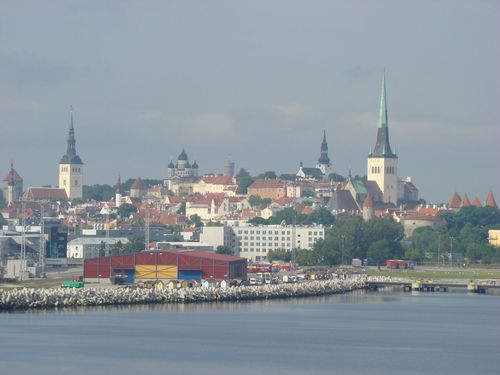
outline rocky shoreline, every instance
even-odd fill
[[[354,275],[341,279],[314,281],[307,281],[294,284],[265,285],[261,286],[243,286],[227,288],[209,288],[165,289],[161,290],[132,288],[99,288],[65,289],[61,288],[43,289],[24,288],[7,291],[0,291],[0,311],[7,311],[37,309],[49,309],[62,307],[149,304],[188,303],[259,300],[313,296],[342,293],[364,288],[366,284],[366,275]]]

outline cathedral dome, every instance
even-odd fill
[[[177,160],[181,160],[186,161],[188,160],[187,154],[185,152],[183,148],[182,151],[180,155],[178,156]]]

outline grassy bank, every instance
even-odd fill
[[[442,268],[438,269],[426,269],[404,270],[394,270],[370,268],[367,272],[368,276],[381,276],[402,277],[418,279],[500,279],[500,269],[446,269]]]

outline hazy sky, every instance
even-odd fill
[[[220,173],[228,157],[254,174],[273,169],[279,173],[296,173],[300,161],[312,167],[319,156],[322,133],[325,128],[334,172],[345,175],[351,167],[354,174],[366,175],[366,155],[375,144],[382,73],[386,69],[388,110],[391,145],[399,156],[399,176],[412,176],[421,196],[432,201],[447,201],[454,190],[484,199],[490,188],[500,200],[500,1],[347,1],[117,1],[44,1],[0,0],[0,171],[3,178],[12,159],[26,186],[57,185],[57,165],[66,148],[70,109],[73,105],[78,152],[86,166],[86,183],[114,183],[119,170],[123,177],[165,178],[167,163],[185,148],[191,162],[198,161],[201,173]]]

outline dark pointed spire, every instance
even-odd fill
[[[83,164],[80,158],[76,153],[76,142],[74,133],[73,114],[73,110],[71,110],[70,119],[70,125],[68,138],[67,143],[67,150],[65,156],[64,154],[59,164]]]
[[[116,186],[116,194],[120,194],[121,196],[121,177],[119,172],[118,174],[118,178]]]
[[[15,171],[13,165],[13,160],[11,160],[9,176],[10,177],[8,182],[8,186],[15,186],[15,181],[14,177],[16,172]]]
[[[321,153],[319,158],[318,161],[319,164],[325,164],[329,166],[330,164],[330,160],[328,156],[328,145],[326,139],[326,132],[324,129],[323,141],[322,139],[321,148]]]
[[[389,139],[388,120],[387,110],[386,95],[385,72],[384,73],[382,84],[380,104],[379,113],[379,121],[377,135],[377,139],[375,147],[373,151],[368,155],[371,157],[378,157],[397,158],[396,154],[392,152],[390,145]]]

